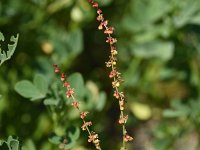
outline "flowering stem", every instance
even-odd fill
[[[97,15],[98,13],[97,19],[100,23],[100,25],[98,27],[99,30],[103,30],[104,28],[104,32],[107,36],[106,44],[107,43],[109,43],[110,47],[111,55],[109,56],[109,60],[110,61],[106,62],[106,67],[112,68],[111,69],[111,73],[110,71],[109,77],[113,79],[112,84],[114,91],[114,92],[113,96],[118,100],[119,104],[120,113],[119,124],[123,125],[122,126],[123,138],[122,146],[120,150],[127,150],[126,147],[126,142],[134,140],[133,139],[132,137],[128,135],[126,130],[125,125],[128,119],[128,115],[124,116],[125,98],[124,93],[119,91],[120,84],[122,81],[120,74],[121,74],[118,70],[116,66],[117,64],[117,59],[116,55],[118,54],[115,44],[116,42],[117,44],[117,39],[112,37],[111,34],[113,34],[114,28],[112,27],[108,27],[108,20],[105,20],[103,16],[102,10],[99,8],[99,4],[93,0],[88,0],[88,1],[92,6],[94,8],[97,10]]]
[[[74,108],[78,111],[83,122],[83,124],[81,128],[83,129],[81,130],[87,130],[88,134],[89,134],[88,138],[88,142],[92,142],[95,146],[97,150],[102,150],[100,144],[100,140],[98,138],[98,134],[96,134],[93,130],[92,132],[89,128],[90,125],[91,127],[92,123],[91,121],[87,122],[85,119],[86,115],[90,112],[82,112],[80,109],[80,105],[78,101],[76,99],[74,95],[74,89],[70,87],[70,84],[68,82],[64,73],[61,73],[61,80],[63,83],[63,88],[64,86],[67,90],[66,95],[67,98],[71,98],[72,102],[71,103]],[[57,73],[60,73],[60,70],[56,64],[54,64],[55,70],[53,70]]]

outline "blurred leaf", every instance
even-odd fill
[[[48,84],[44,76],[40,74],[36,74],[34,78],[34,81],[33,82],[35,87],[44,95],[46,95],[48,91]]]
[[[162,60],[166,60],[164,61],[171,59],[173,57],[174,49],[174,44],[171,42],[155,41],[151,41],[153,42],[150,42],[139,44],[132,45],[132,52],[135,56],[145,58],[160,58]]]
[[[4,41],[5,40],[4,36],[0,31],[0,41]],[[1,49],[0,48],[0,50],[1,50]]]
[[[48,98],[50,99],[45,99],[44,102],[45,105],[52,105],[57,106],[59,104],[59,100],[54,99],[52,98]]]
[[[8,141],[4,141],[0,142],[0,149],[5,150],[20,150],[21,148],[18,140],[13,138],[12,136],[9,136],[7,140]]]
[[[44,98],[46,96],[42,93],[40,92],[42,91],[38,91],[40,90],[36,88],[30,81],[25,80],[18,82],[15,86],[15,90],[22,96],[26,98],[30,98],[32,101]]]
[[[183,104],[181,104],[180,100],[172,100],[171,105],[172,109],[168,109],[164,110],[163,115],[165,117],[173,118],[176,117],[187,117],[188,113],[189,115],[190,110],[191,109],[187,106]]]
[[[142,120],[146,120],[150,119],[151,115],[152,117],[152,112],[150,106],[146,104],[144,104],[137,102],[132,102],[130,106],[130,109],[135,116],[139,119]]]
[[[102,111],[102,110],[104,107],[106,103],[106,93],[105,92],[102,92],[99,94],[99,98],[98,98],[96,106],[96,110],[101,111]]]
[[[80,135],[80,131],[78,127],[70,126],[72,127],[67,128],[66,133],[66,135],[62,137],[60,136],[58,136],[54,133],[52,133],[49,137],[49,141],[54,144],[64,144],[65,149],[70,149],[75,145],[76,141],[79,137]],[[66,142],[66,143],[63,142],[65,138]]]
[[[128,8],[129,11],[127,12],[125,17],[123,17],[122,22],[123,27],[125,30],[132,31],[132,32],[141,31],[147,28],[152,25],[155,21],[159,20],[160,18],[166,14],[172,9],[170,3],[170,2],[163,0],[147,0],[149,1],[143,0],[132,0],[128,6],[129,10]],[[161,9],[162,7],[162,11],[160,11]],[[141,12],[142,9],[142,14]]]
[[[77,140],[79,138],[80,134],[80,129],[77,127],[73,126],[67,129],[67,136],[73,141]]]
[[[58,144],[62,143],[62,139],[64,139],[62,137],[58,136],[54,133],[53,133],[49,136],[48,140],[52,143],[54,144]]]
[[[9,60],[14,53],[15,50],[17,45],[19,35],[18,33],[16,37],[12,36],[11,35],[10,41],[14,43],[12,44],[8,44],[8,51],[2,50],[1,48],[1,44],[0,47],[0,65],[2,65],[4,61],[5,62],[7,60]],[[3,40],[4,42],[4,38],[2,32],[0,35],[0,41]]]
[[[22,150],[36,150],[36,148],[32,140],[30,139],[26,141],[22,148]]]
[[[180,2],[180,7],[176,12],[174,18],[174,23],[176,27],[181,27],[187,24],[191,24],[190,23],[193,17],[196,17],[196,14],[199,10],[200,12],[200,1],[198,0],[193,0],[192,4],[190,0],[186,0],[181,3]]]

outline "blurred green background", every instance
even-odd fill
[[[0,0],[0,30],[6,38],[4,42],[0,41],[5,52],[11,36],[19,33],[19,39],[16,51],[12,58],[1,66],[0,71],[0,113],[0,139],[6,139],[10,135],[17,135],[26,150],[52,150],[59,149],[57,145],[52,143],[48,139],[53,134],[63,136],[63,131],[71,125],[81,127],[81,121],[70,105],[66,107],[62,90],[57,86],[59,78],[54,74],[52,64],[57,63],[70,76],[78,97],[81,101],[83,108],[90,112],[88,119],[93,121],[93,129],[99,133],[103,149],[120,149],[121,129],[117,123],[119,114],[118,105],[112,96],[113,92],[108,76],[109,72],[105,65],[109,55],[109,47],[105,42],[105,36],[102,32],[97,30],[98,24],[95,11],[85,0]],[[101,7],[110,25],[115,27],[115,36],[118,40],[117,46],[119,51],[118,60],[118,66],[124,79],[122,90],[126,92],[127,102],[127,113],[129,117],[127,128],[130,134],[134,136],[134,142],[127,145],[130,150],[200,150],[200,144],[200,0],[98,0]],[[30,100],[31,96],[27,98],[21,97],[15,89],[16,83],[22,80],[33,80],[40,77],[48,89],[46,93],[35,100]],[[79,150],[94,149],[87,141],[87,133],[80,131],[80,135],[72,149]]]

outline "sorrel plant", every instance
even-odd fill
[[[125,125],[126,124],[128,119],[128,115],[125,115],[125,104],[126,102],[124,92],[120,91],[121,82],[123,81],[121,74],[118,70],[117,65],[117,56],[118,52],[116,47],[117,39],[112,36],[114,31],[114,27],[109,26],[108,21],[104,17],[102,10],[99,8],[99,4],[96,2],[92,0],[88,0],[92,7],[96,9],[97,14],[97,18],[96,18],[100,23],[98,27],[99,30],[103,30],[105,35],[107,36],[106,43],[108,43],[110,47],[110,54],[109,59],[106,63],[106,67],[110,68],[110,72],[109,77],[112,81],[111,81],[114,92],[113,95],[117,100],[119,105],[120,114],[118,122],[122,127],[122,131],[123,135],[122,140],[122,145],[120,149],[121,150],[127,150],[126,145],[126,143],[133,140],[133,139],[127,132]],[[62,82],[63,82],[63,87],[66,88],[66,97],[71,99],[71,105],[80,113],[80,117],[83,121],[82,130],[86,130],[89,134],[88,138],[88,142],[92,142],[95,145],[96,149],[101,150],[100,141],[98,136],[95,132],[90,130],[89,126],[93,125],[91,121],[86,121],[85,119],[86,115],[90,112],[84,111],[83,113],[80,108],[80,103],[76,99],[74,93],[74,88],[70,86],[70,83],[68,83],[67,79],[65,74],[60,72],[60,69],[57,64],[54,64],[55,70],[53,70],[57,73],[60,73],[60,77]],[[64,147],[61,146],[61,149],[64,149]]]

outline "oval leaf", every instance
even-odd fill
[[[31,98],[31,100],[34,100],[44,98],[45,95],[44,95],[41,93],[40,92],[30,81],[25,80],[18,82],[15,86],[15,90],[22,96],[26,98]]]

